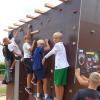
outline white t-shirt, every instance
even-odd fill
[[[24,43],[23,46],[24,58],[31,58],[32,53],[30,53],[32,52],[28,50],[32,47],[31,46],[29,43]]]
[[[55,56],[55,69],[62,69],[68,67],[69,67],[68,61],[67,60],[65,46],[64,48],[63,42],[60,42],[56,43],[51,51],[46,55],[45,54],[45,58],[47,58],[54,54]]]
[[[18,46],[13,40],[12,43],[8,44],[8,49],[9,49],[9,51],[11,51],[11,52],[15,52],[16,54],[14,54],[17,57],[17,56],[22,55],[21,51]],[[17,54],[18,54],[18,55]]]

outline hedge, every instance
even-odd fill
[[[5,70],[5,64],[4,63],[0,63],[0,74],[4,74]]]

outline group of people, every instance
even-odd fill
[[[53,34],[53,38],[54,46],[50,51],[50,46],[48,42],[48,39],[42,40],[44,39],[40,39],[36,41],[34,39],[32,44],[30,44],[30,37],[27,35],[24,36],[23,53],[24,61],[23,59],[27,72],[27,87],[25,89],[30,95],[31,93],[31,83],[34,83],[34,80],[36,80],[37,88],[37,93],[36,95],[38,99],[40,96],[40,90],[41,80],[43,84],[44,99],[48,98],[48,81],[45,72],[45,68],[44,64],[47,58],[48,59],[51,55],[55,55],[55,65],[54,76],[55,92],[57,100],[63,100],[64,88],[64,87],[67,83],[68,70],[69,64],[67,60],[66,52],[65,47],[62,41],[63,35],[61,32],[56,32]],[[22,56],[22,54],[17,44],[13,41],[7,38],[4,38],[3,40],[3,44],[8,46],[9,51],[13,53],[14,59],[12,63],[11,65],[10,63],[10,71],[12,72],[16,63],[16,60],[20,59]],[[49,51],[45,56],[44,53],[45,51]],[[35,43],[37,44],[35,48],[34,47]],[[9,61],[8,57],[6,60]],[[16,37],[16,34],[15,35]]]
[[[33,43],[30,43],[30,37],[27,35],[24,36],[23,51],[23,55],[22,54],[22,53],[18,46],[14,40],[14,38],[16,35],[16,33],[15,33],[13,38],[12,39],[6,38],[3,39],[3,47],[4,45],[3,53],[5,57],[5,61],[7,68],[8,71],[12,72],[16,63],[16,60],[20,60],[22,56],[23,56],[24,59],[23,61],[25,65],[27,73],[27,85],[25,89],[29,94],[33,94],[32,93],[31,83],[35,84],[35,82],[37,86],[36,93],[37,91],[36,96],[38,98],[40,98],[40,90],[41,80],[43,84],[43,91],[45,100],[48,98],[48,82],[45,69],[45,64],[44,64],[47,58],[48,59],[51,55],[55,55],[55,65],[54,76],[54,80],[56,99],[59,100],[63,100],[64,91],[64,87],[67,83],[68,71],[69,64],[67,60],[67,57],[65,47],[62,41],[63,35],[61,32],[56,32],[53,34],[53,38],[54,46],[51,50],[48,40],[49,39],[42,40],[44,39],[34,40],[33,39]],[[89,77],[90,78],[87,78],[84,76],[80,74],[80,68],[76,69],[75,74],[77,79],[80,84],[88,87],[88,89],[81,89],[77,92],[73,98],[73,100],[100,100],[100,92],[96,91],[97,86],[100,86],[100,73],[96,72],[91,73]],[[4,79],[3,83],[8,83],[12,80],[9,79],[9,75],[6,75],[6,76]],[[45,55],[44,51],[48,51],[48,53]],[[7,48],[9,52],[5,52]],[[36,42],[36,46],[35,48],[35,44]]]

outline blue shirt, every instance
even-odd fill
[[[34,70],[39,70],[43,68],[42,62],[44,50],[42,47],[37,47],[34,52],[32,59],[33,59],[33,67],[32,65],[33,69]]]

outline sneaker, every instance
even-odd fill
[[[12,73],[14,69],[15,68],[10,68],[9,72],[11,72]]]
[[[11,80],[7,81],[8,84],[13,83],[13,82],[14,81]]]
[[[37,85],[37,82],[33,80],[30,82],[34,85]]]
[[[25,90],[27,93],[31,95],[32,93],[32,92],[31,88],[27,88],[26,86]]]
[[[7,80],[3,80],[2,83],[2,84],[6,84],[7,86],[8,82],[5,81]]]
[[[45,99],[44,97],[44,100],[54,100],[53,97],[49,96]]]
[[[35,100],[41,100],[40,97],[37,97],[37,93],[33,93],[33,98],[34,96]]]

